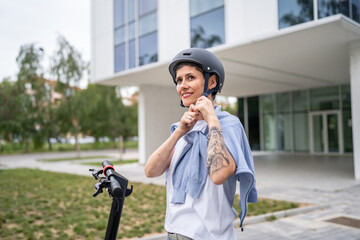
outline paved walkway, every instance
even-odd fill
[[[236,228],[238,239],[254,240],[259,239],[317,239],[346,240],[353,239],[360,240],[360,229],[332,223],[325,221],[331,218],[342,216],[360,220],[360,181],[354,180],[352,156],[319,156],[297,155],[254,153],[257,184],[260,197],[306,203],[311,204],[307,207],[287,212],[276,213],[277,220],[269,222],[265,220],[266,216],[249,217],[245,218],[245,228],[243,232]],[[0,156],[0,169],[25,167],[53,171],[70,173],[90,176],[89,166],[81,165],[76,161],[54,162],[42,162],[37,160],[43,158],[54,158],[75,156],[75,152],[66,152],[64,153],[50,153],[19,155]],[[144,176],[143,166],[135,163],[116,167],[117,171],[129,179],[128,181],[164,184],[164,176],[157,178],[149,179]],[[103,155],[108,157],[99,160],[114,160],[119,157],[119,153],[111,150],[101,151],[83,151],[80,156],[95,156]],[[129,150],[124,154],[123,159],[138,159],[138,152],[134,150]],[[163,240],[167,239],[164,234],[141,239]]]

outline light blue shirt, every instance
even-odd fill
[[[228,150],[234,159],[236,164],[236,170],[235,174],[228,178],[224,185],[225,193],[230,205],[233,205],[236,188],[236,181],[240,181],[240,203],[241,211],[239,215],[240,219],[240,228],[247,213],[247,202],[257,202],[257,193],[253,159],[248,141],[242,125],[237,117],[232,115],[227,112],[221,110],[221,106],[216,106],[215,111],[220,122],[222,132],[225,144]],[[205,184],[207,176],[207,168],[206,164],[208,137],[208,126],[204,132],[191,130],[183,137],[187,143],[183,150],[175,167],[172,178],[174,193],[170,203],[176,204],[180,204],[184,203],[187,194],[196,199],[198,198]],[[176,123],[171,126],[171,134],[172,134],[180,123]]]

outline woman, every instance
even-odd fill
[[[215,55],[204,49],[193,48],[184,50],[177,54],[169,66],[169,70],[176,85],[176,89],[181,101],[181,106],[190,108],[184,114],[179,122],[171,125],[171,135],[149,158],[145,167],[145,173],[147,177],[156,177],[162,175],[166,170],[167,208],[165,222],[165,228],[168,232],[169,239],[227,239],[236,239],[233,222],[236,217],[236,212],[232,206],[234,200],[236,181],[240,180],[242,211],[240,215],[241,225],[246,214],[247,201],[256,202],[257,198],[253,161],[247,139],[242,126],[238,118],[222,111],[220,106],[215,106],[213,101],[217,93],[222,89],[225,75],[222,63]]]

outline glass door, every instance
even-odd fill
[[[337,153],[341,152],[340,141],[340,128],[341,126],[339,120],[340,120],[338,111],[333,111],[329,112],[319,112],[311,113],[311,132],[312,152],[323,153]]]

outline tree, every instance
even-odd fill
[[[15,82],[10,82],[10,78],[5,78],[0,85],[0,153],[1,151],[1,140],[12,140],[14,134],[19,134],[21,130],[21,125],[19,119],[22,114],[21,102],[19,97],[21,93],[17,83]]]
[[[35,148],[38,148],[42,146],[44,137],[43,125],[44,113],[44,107],[46,103],[46,92],[42,76],[43,76],[41,62],[43,55],[43,48],[35,48],[34,44],[21,46],[19,53],[16,59],[19,69],[17,76],[17,84],[20,101],[21,104],[19,105],[21,114],[19,117],[19,121],[21,125],[21,129],[20,134],[25,145],[25,151],[28,152],[29,143],[31,138],[33,140]]]
[[[86,90],[82,91],[80,95],[84,103],[79,110],[81,111],[80,118],[81,123],[82,121],[82,128],[85,133],[94,137],[98,141],[101,137],[108,136],[110,122],[109,118],[111,109],[110,104],[111,106],[110,98],[111,92],[111,87],[93,84],[89,84]]]
[[[80,120],[82,124],[82,129],[85,133],[94,137],[97,141],[102,137],[106,136],[110,138],[115,142],[115,139],[120,139],[120,152],[122,152],[122,143],[121,139],[125,139],[131,136],[137,135],[137,105],[135,104],[131,106],[125,106],[122,102],[121,94],[118,87],[89,84],[87,89],[81,92],[79,95],[84,103],[80,108]]]
[[[55,116],[57,108],[58,108],[57,103],[60,103],[60,100],[54,98],[54,92],[56,84],[55,85],[53,81],[49,81],[45,83],[46,97],[47,101],[46,105],[44,109],[43,124],[44,134],[48,142],[48,150],[52,152],[52,144],[51,139],[57,137],[59,132],[56,119]]]
[[[80,155],[80,147],[78,139],[81,129],[81,123],[79,120],[79,112],[78,110],[81,106],[81,98],[75,98],[76,92],[79,91],[79,83],[83,76],[83,73],[86,69],[87,65],[82,59],[81,55],[64,37],[60,36],[57,39],[59,47],[52,59],[52,73],[56,78],[58,82],[56,89],[56,91],[62,94],[63,98],[57,112],[57,117],[61,120],[60,131],[64,134],[70,133],[74,135],[75,139],[75,147],[78,153],[78,158]]]

